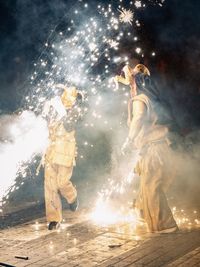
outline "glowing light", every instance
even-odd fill
[[[142,5],[141,1],[135,1],[135,4],[136,8],[141,8],[142,6]]]
[[[119,210],[115,209],[110,205],[108,199],[107,201],[100,197],[96,204],[94,211],[91,213],[90,217],[95,223],[103,225],[107,225],[125,222],[132,222],[136,224],[137,222],[137,218],[136,214],[132,211],[128,213],[125,214],[125,213]]]
[[[49,248],[52,249],[54,248],[53,242],[51,241],[50,240]]]
[[[137,54],[140,54],[142,50],[141,49],[140,47],[137,47],[135,50]]]
[[[73,244],[76,245],[78,241],[77,238],[74,238],[73,240]]]
[[[140,27],[141,26],[139,21],[137,19],[135,22],[137,27]]]
[[[91,43],[90,42],[89,47],[91,51],[95,50],[97,46],[96,45],[95,43]]]
[[[114,63],[117,63],[121,61],[123,59],[120,57],[114,57],[113,60]]]
[[[130,10],[126,10],[125,8],[121,8],[123,9],[119,10],[120,13],[119,20],[124,23],[128,23],[132,25],[133,17],[133,12]]]
[[[39,221],[36,221],[34,227],[37,232],[39,230],[39,226],[40,226],[38,222]]]
[[[111,48],[117,49],[119,44],[120,43],[116,41],[111,39],[112,40],[108,40],[108,44],[109,43]]]

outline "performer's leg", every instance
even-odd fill
[[[58,170],[58,166],[54,164],[54,165],[47,163],[45,166],[45,183],[44,181],[45,189],[45,199],[46,213],[47,221],[49,222],[53,222],[53,221],[57,222],[61,222],[62,220],[62,207],[60,198],[58,190],[57,178]]]
[[[77,192],[76,188],[75,188],[70,180],[72,175],[73,170],[73,166],[71,167],[67,167],[60,165],[59,168],[58,183],[59,189],[61,193],[65,198],[69,204],[75,203],[74,202],[77,198]]]
[[[141,178],[140,199],[140,208],[142,208],[144,218],[148,225],[150,231],[154,232],[172,228],[176,227],[176,223],[174,219],[171,211],[168,205],[166,197],[163,188],[163,182],[166,177],[165,176],[167,165],[166,167],[165,161],[166,160],[162,161],[162,157],[161,150],[163,154],[163,152],[160,145],[154,145],[149,148],[147,152],[142,159],[140,165]]]

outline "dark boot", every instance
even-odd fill
[[[51,222],[50,222],[48,226],[48,230],[51,230],[58,229],[60,224],[58,222],[54,221],[53,221]]]

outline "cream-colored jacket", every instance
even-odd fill
[[[47,149],[45,157],[46,161],[52,164],[56,164],[61,165],[67,167],[71,167],[75,165],[76,149],[75,131],[67,132],[64,127],[62,122],[59,122],[49,127],[49,145]]]
[[[151,102],[149,98],[144,94],[140,94],[140,95],[134,97],[133,100],[133,116],[130,127],[129,132],[129,138],[134,141],[134,146],[137,148],[141,148],[145,146],[146,144],[160,140],[167,138],[168,132],[168,128],[165,126],[161,125],[157,125],[158,119],[157,115],[154,110]]]

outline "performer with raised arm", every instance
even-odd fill
[[[168,136],[169,131],[165,116],[166,114],[162,114],[164,118],[160,118],[159,107],[163,106],[160,101],[158,93],[151,79],[149,70],[143,64],[139,64],[133,69],[126,66],[124,70],[125,74],[125,78],[119,76],[115,76],[115,80],[131,86],[130,87],[133,92],[132,99],[132,116],[128,136],[122,148],[123,154],[127,149],[134,148],[140,150],[140,158],[137,163],[135,170],[139,175],[141,179],[140,184],[140,192],[136,201],[136,207],[140,212],[141,215],[147,223],[150,232],[159,233],[170,233],[176,231],[178,228],[168,204],[167,199],[165,194],[174,175],[173,171],[170,144]]]
[[[74,87],[67,87],[63,85],[58,86],[64,90],[61,98],[57,97],[51,100],[47,105],[48,107],[45,112],[47,112],[49,107],[54,114],[49,123],[49,145],[46,151],[44,159],[45,173],[45,180],[44,184],[45,188],[45,196],[46,216],[49,224],[48,226],[48,230],[57,229],[62,219],[62,208],[60,194],[66,199],[69,204],[70,210],[75,211],[78,206],[77,191],[70,179],[71,179],[74,165],[75,167],[76,149],[76,143],[75,132],[77,123],[82,117],[84,112],[82,106],[83,94]]]

